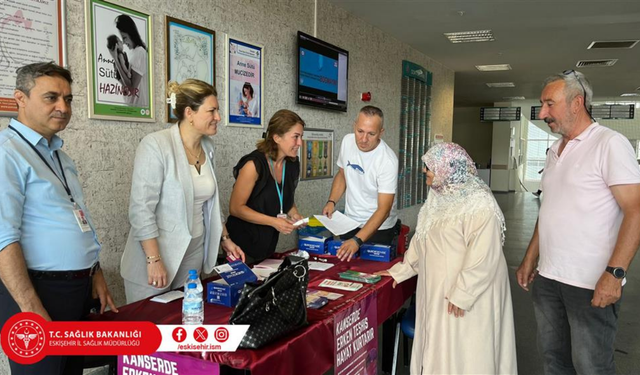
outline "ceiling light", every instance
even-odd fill
[[[621,40],[619,41],[595,41],[590,44],[586,49],[630,49],[634,47],[640,40]]]
[[[444,35],[453,43],[481,42],[487,42],[495,40],[491,30],[481,30],[477,31],[470,31],[462,32],[444,33]]]
[[[510,96],[508,97],[503,97],[503,99],[508,100],[525,100],[525,97],[523,96]]]
[[[506,88],[515,87],[515,84],[512,82],[500,82],[496,83],[486,83],[487,86],[491,88]]]
[[[493,65],[477,65],[475,66],[477,70],[482,71],[501,71],[512,70],[510,64],[497,64]]]
[[[633,97],[640,96],[640,93],[624,93],[619,96],[623,97]]]

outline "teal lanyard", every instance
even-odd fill
[[[275,167],[271,158],[267,158],[269,159],[270,168],[271,166],[273,176],[279,199],[280,205],[280,214],[283,214],[283,195],[285,180],[286,160],[283,161],[282,174],[282,190],[280,190],[275,174]]]

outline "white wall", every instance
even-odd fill
[[[446,140],[451,140],[453,103],[454,72],[450,69],[324,0],[318,2],[317,37],[350,51],[349,82],[349,113],[337,113],[295,105],[296,34],[298,30],[312,34],[314,22],[314,2],[310,0],[220,0],[214,1],[192,0],[173,1],[137,0],[123,0],[120,4],[134,6],[153,15],[154,46],[153,44],[156,122],[144,123],[89,120],[87,116],[84,0],[67,0],[68,65],[73,74],[74,114],[68,128],[60,134],[65,141],[65,150],[77,163],[88,206],[97,228],[98,236],[102,244],[101,260],[109,286],[118,304],[124,303],[122,280],[119,274],[119,262],[129,229],[127,211],[134,153],[141,138],[151,132],[164,128],[165,53],[164,48],[165,14],[216,30],[216,77],[220,102],[223,109],[227,99],[223,91],[224,73],[224,34],[265,45],[265,113],[267,118],[280,108],[288,108],[300,114],[310,127],[334,129],[337,141],[352,130],[352,124],[360,107],[365,104],[359,100],[360,93],[370,91],[374,97],[370,104],[381,107],[385,113],[385,140],[397,152],[399,137],[401,66],[403,58],[418,64],[433,72],[431,132],[444,134]],[[263,130],[222,127],[214,138],[217,149],[217,173],[223,208],[227,212],[229,196],[233,185],[232,168],[241,156],[253,150]],[[301,181],[295,197],[301,212],[306,215],[319,213],[327,198],[332,180]],[[400,211],[401,220],[415,228],[418,206]],[[295,246],[294,236],[282,236],[278,249],[288,249]],[[9,118],[0,118],[0,129],[7,126]]]
[[[453,142],[457,143],[463,147],[467,151],[471,158],[483,168],[487,168],[492,156],[492,144],[493,122],[480,122],[480,107],[455,107],[453,119]]]

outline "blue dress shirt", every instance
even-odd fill
[[[16,241],[21,245],[28,270],[77,270],[89,268],[97,261],[100,248],[92,221],[86,208],[75,164],[61,149],[63,143],[62,139],[54,135],[50,143],[43,136],[13,118],[9,125],[22,134],[25,139],[35,147],[54,170],[55,175],[28,143],[14,131],[8,128],[0,131],[0,252]],[[78,207],[82,209],[91,227],[90,231],[82,232],[75,218],[73,211],[75,207],[65,189],[63,183],[64,179],[59,167],[56,151],[59,157],[72,196]]]

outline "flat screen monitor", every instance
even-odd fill
[[[302,32],[298,31],[298,70],[297,103],[346,112],[348,99],[348,52],[345,50],[311,36]]]

